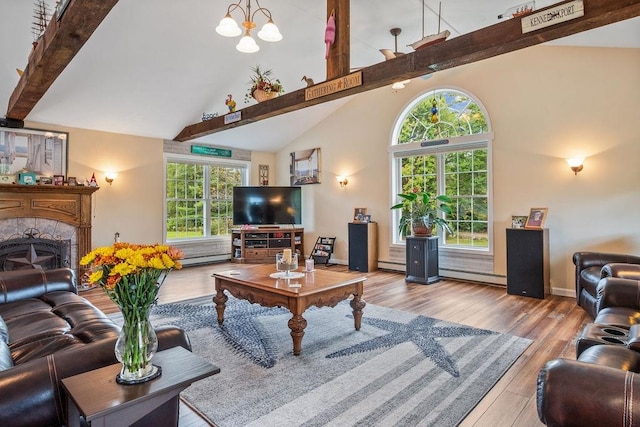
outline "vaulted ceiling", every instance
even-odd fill
[[[324,35],[326,20],[326,2],[319,0],[261,0],[261,5],[269,9],[285,39],[276,43],[268,43],[256,38],[261,49],[258,53],[244,54],[235,50],[238,39],[224,38],[215,33],[215,27],[226,12],[229,1],[197,0],[119,0],[86,43],[25,119],[31,121],[172,140],[185,126],[201,121],[203,113],[226,113],[226,94],[233,94],[239,108],[245,107],[244,96],[249,86],[249,68],[257,64],[273,70],[289,93],[305,86],[302,75],[310,76],[317,82],[325,80]],[[394,48],[394,40],[389,31],[393,27],[403,28],[398,40],[398,51],[412,52],[406,45],[422,38],[422,0],[351,0],[351,67],[369,66],[384,61],[380,48]],[[341,99],[288,114],[286,120],[281,116],[247,126],[203,137],[198,140],[219,145],[269,151],[275,151],[327,116],[347,100]],[[0,45],[3,51],[0,72],[0,102],[6,105],[20,78],[14,69],[25,67],[31,50],[33,2],[18,0],[1,0]],[[497,16],[516,4],[507,0],[443,0],[441,27],[451,31],[451,39],[497,23]],[[640,48],[640,19],[638,17],[550,42],[561,45]],[[436,32],[438,1],[425,0],[425,34]],[[536,0],[536,9],[556,2]],[[255,15],[258,26],[263,25],[262,17]]]

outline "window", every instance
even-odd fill
[[[469,95],[454,89],[440,89],[421,96],[409,105],[399,120],[391,149],[394,186],[397,194],[423,190],[432,195],[446,194],[453,200],[453,214],[446,218],[454,232],[444,235],[439,229],[441,246],[453,248],[486,250],[490,248],[490,182],[489,141],[493,138],[488,129],[488,120],[483,108]],[[402,242],[397,229],[400,213],[396,211],[393,222],[395,243]]]
[[[248,181],[248,168],[246,162],[228,163],[204,162],[199,158],[195,159],[167,158],[165,162],[166,185],[165,210],[165,224],[166,232],[165,237],[167,241],[186,240],[230,235],[232,225],[232,198],[234,186],[246,185]]]

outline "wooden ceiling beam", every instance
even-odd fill
[[[173,139],[183,142],[315,105],[392,84],[396,81],[414,78],[427,74],[471,63],[610,24],[640,16],[640,0],[584,0],[584,16],[560,23],[528,33],[522,34],[521,20],[517,18],[511,19],[396,58],[361,69],[362,75],[362,85],[311,100],[305,100],[305,89],[300,89],[262,103],[241,109],[241,120],[230,124],[224,124],[224,117],[218,117],[187,126]],[[533,13],[537,13],[571,1],[565,1]]]
[[[18,120],[24,120],[53,83],[82,47],[119,0],[71,0],[65,10],[60,20],[54,15],[29,57],[27,66],[9,100],[6,117]]]

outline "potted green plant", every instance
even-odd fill
[[[393,209],[402,209],[399,225],[399,232],[404,237],[410,234],[412,229],[415,235],[431,235],[434,226],[439,226],[452,235],[453,232],[447,220],[439,216],[437,212],[442,212],[446,215],[452,215],[452,210],[450,204],[452,203],[451,199],[445,195],[441,195],[433,197],[427,192],[420,191],[411,193],[401,193],[397,195],[404,200],[390,208]]]
[[[257,66],[251,68],[252,73],[251,77],[251,86],[246,95],[245,93],[245,102],[248,103],[252,98],[257,100],[259,102],[276,97],[284,92],[284,90],[280,80],[272,77],[272,70],[262,70],[258,64]]]

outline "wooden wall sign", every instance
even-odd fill
[[[309,88],[305,89],[305,101],[310,100],[346,90],[358,86],[362,85],[362,71],[358,71],[342,77],[315,85]]]
[[[521,18],[522,30],[523,34],[564,22],[584,16],[584,6],[582,0],[567,3],[536,13]]]

